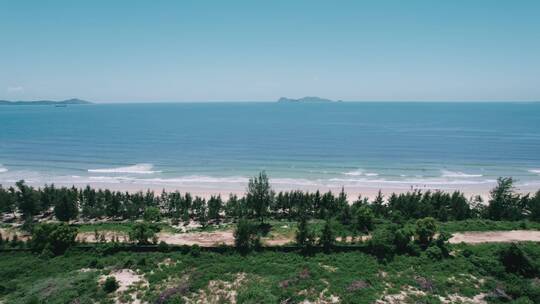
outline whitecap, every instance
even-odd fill
[[[529,170],[528,171],[528,172],[536,174],[539,174],[540,176],[540,169],[531,169]]]
[[[352,176],[363,176],[372,177],[380,175],[378,173],[370,172],[364,172],[363,168],[351,171],[342,173],[343,175]]]
[[[93,173],[119,173],[140,174],[149,174],[160,173],[161,171],[152,170],[154,165],[150,164],[134,164],[136,165],[128,166],[111,168],[89,169],[88,168],[88,172]]]
[[[351,171],[348,172],[344,172],[343,174],[345,175],[352,176],[359,176],[363,175],[363,170],[359,169]]]
[[[457,171],[441,170],[442,174],[442,177],[451,178],[470,178],[481,177],[484,175],[478,174],[469,174],[462,172]]]
[[[4,167],[1,165],[0,166],[0,173],[3,173],[8,172],[8,169]]]

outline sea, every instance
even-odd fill
[[[74,104],[66,107],[42,106],[0,106],[0,184],[11,185],[20,179],[37,186],[48,184],[86,186],[127,190],[170,189],[200,193],[240,193],[245,191],[249,178],[264,170],[277,190],[338,190],[342,188],[352,193],[365,193],[369,196],[380,189],[387,191],[408,191],[412,189],[435,189],[487,193],[496,183],[497,177],[513,177],[520,192],[540,190],[540,103],[506,102],[354,102],[320,103],[229,102],[197,103]]]

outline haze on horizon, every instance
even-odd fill
[[[266,2],[244,1],[163,1],[156,2],[110,1],[18,1],[0,0],[0,100],[66,99],[74,97],[97,102],[208,101],[273,101],[282,96],[294,97],[314,96],[353,101],[384,101],[393,100],[436,101],[540,101],[540,2],[532,0],[513,1],[396,1],[276,1]]]

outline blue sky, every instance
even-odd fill
[[[540,101],[540,0],[505,1],[501,0],[407,1],[374,0],[370,1],[203,1],[54,1],[0,0],[0,99],[62,99],[76,97],[101,102],[196,101],[271,101],[281,96],[298,97],[315,95],[329,98],[360,101],[397,100],[441,101],[496,100]]]

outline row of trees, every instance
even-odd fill
[[[263,172],[249,181],[246,195],[242,198],[231,194],[226,201],[219,196],[213,196],[208,200],[185,193],[163,191],[159,196],[150,191],[133,193],[105,190],[97,190],[88,186],[83,189],[49,186],[35,189],[21,181],[16,183],[15,187],[3,188],[0,184],[0,212],[5,213],[19,211],[26,220],[52,211],[58,220],[67,221],[79,218],[87,219],[108,217],[112,219],[139,219],[150,215],[158,221],[162,216],[178,221],[196,220],[204,225],[210,222],[219,222],[225,219],[249,218],[264,222],[267,218],[278,219],[299,220],[305,217],[309,218],[324,219],[333,218],[345,225],[359,225],[358,230],[369,230],[369,222],[366,218],[386,218],[396,222],[412,219],[431,217],[441,221],[481,218],[496,220],[519,220],[528,219],[540,222],[540,191],[533,195],[521,195],[515,191],[512,178],[500,178],[496,187],[491,191],[490,199],[485,205],[479,196],[468,200],[460,191],[449,193],[438,191],[429,191],[423,192],[418,190],[400,194],[393,194],[386,199],[381,193],[371,201],[365,198],[360,197],[350,204],[347,196],[343,189],[339,194],[314,192],[292,191],[275,193],[271,188],[267,175]]]

